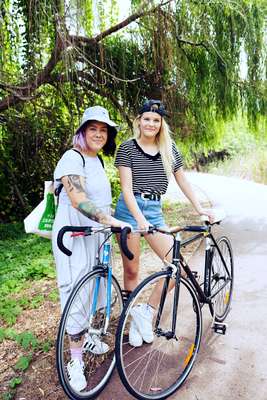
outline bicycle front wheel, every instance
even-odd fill
[[[192,368],[199,349],[202,330],[202,317],[199,302],[196,294],[190,283],[181,277],[179,292],[178,307],[174,307],[174,280],[170,271],[162,271],[147,278],[135,289],[123,311],[119,323],[116,338],[116,352],[117,368],[122,381],[128,391],[138,399],[163,399],[168,397],[182,385]],[[146,344],[145,340],[135,348],[131,338],[132,323],[138,331],[136,316],[140,309],[150,303],[152,294],[158,293],[158,305],[151,316],[153,332],[152,341]],[[177,311],[176,320],[176,325],[173,337],[171,338],[173,310]],[[168,285],[168,290],[163,295],[165,285]],[[146,316],[140,315],[140,321]]]
[[[108,274],[103,270],[97,270],[84,276],[74,288],[67,302],[62,315],[58,332],[56,353],[57,369],[60,382],[65,392],[70,399],[77,400],[94,399],[103,390],[109,379],[115,366],[115,336],[118,322],[123,306],[122,296],[119,284],[113,276],[111,280],[111,289],[110,308],[107,304],[107,292]],[[84,374],[86,381],[86,385],[80,392],[70,381],[68,371],[68,366],[71,360],[70,346],[71,340],[76,337],[78,337],[83,347],[83,352]]]
[[[210,270],[210,293],[212,301],[212,304],[210,304],[210,310],[212,315],[216,314],[215,315],[215,321],[223,322],[227,315],[230,310],[230,305],[232,297],[234,272],[233,257],[232,247],[228,238],[223,236],[216,240],[218,248],[214,246],[212,249],[212,254]]]

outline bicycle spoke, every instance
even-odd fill
[[[230,309],[230,304],[232,295],[233,285],[233,258],[231,246],[229,241],[226,237],[222,237],[217,240],[218,250],[214,245],[212,258],[211,271],[210,282],[211,294],[214,304],[210,306],[211,314],[215,313],[215,317],[216,321],[222,322],[226,317]]]
[[[121,317],[117,333],[118,335],[116,344],[117,364],[120,376],[124,384],[131,394],[141,399],[157,399],[164,398],[171,394],[176,388],[180,386],[189,373],[191,369],[199,347],[201,332],[201,314],[199,304],[195,293],[188,282],[181,278],[180,289],[175,336],[174,338],[167,337],[171,331],[174,299],[175,290],[170,290],[166,295],[159,320],[158,330],[155,327],[158,311],[159,310],[155,310],[153,319],[154,341],[150,344],[144,344],[140,347],[135,347],[131,346],[129,336],[129,328],[133,317],[131,311],[138,303],[149,303],[150,296],[154,289],[162,280],[162,278],[166,278],[167,272],[161,272],[150,277],[140,284],[134,293],[131,301]],[[194,311],[192,305],[194,301],[196,304],[196,311]]]
[[[68,397],[73,400],[86,399],[94,398],[102,389],[108,381],[115,366],[115,336],[120,314],[122,310],[123,304],[120,289],[117,282],[113,277],[112,281],[110,317],[106,335],[100,335],[103,331],[106,321],[106,307],[105,303],[106,283],[106,274],[103,272],[93,272],[84,277],[76,286],[69,299],[63,313],[60,326],[57,343],[57,365],[60,381]],[[80,392],[76,392],[70,384],[67,372],[67,366],[70,360],[70,345],[69,334],[76,334],[81,331],[81,341],[85,338],[84,333],[88,334],[85,341],[89,341],[90,345],[83,348],[84,375],[87,381],[86,387]],[[98,295],[96,312],[90,322],[91,305],[93,301],[95,281],[100,278],[100,289]],[[100,297],[103,292],[103,299]]]

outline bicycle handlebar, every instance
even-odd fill
[[[72,254],[71,250],[70,250],[64,246],[63,241],[64,234],[67,232],[74,232],[83,233],[87,235],[103,231],[108,231],[114,233],[120,233],[120,245],[123,252],[128,259],[131,260],[135,257],[129,249],[127,245],[127,236],[131,231],[131,227],[124,227],[123,229],[119,227],[107,227],[101,228],[86,226],[63,226],[58,233],[57,240],[57,244],[59,248],[62,252],[68,256],[71,256]],[[139,230],[133,231],[132,233],[148,233],[160,232],[166,234],[173,234],[180,231],[203,232],[207,231],[209,226],[220,223],[222,217],[212,223],[208,223],[204,226],[188,226],[180,227],[178,226],[167,229],[162,228],[158,228],[151,226],[147,231]]]
[[[131,229],[128,227],[126,227],[122,229],[120,237],[120,242],[121,248],[126,257],[130,260],[132,260],[134,257],[133,253],[128,249],[127,242],[127,234],[131,232]]]
[[[64,226],[59,230],[57,238],[57,244],[59,248],[65,255],[70,256],[72,255],[72,251],[65,247],[63,243],[63,237],[66,232],[82,232],[86,235],[88,235],[99,232],[104,231],[110,231],[113,233],[121,233],[120,240],[121,247],[124,254],[131,260],[135,257],[128,248],[127,243],[127,236],[131,231],[130,227],[125,227],[122,229],[118,227],[99,228],[86,226],[82,227],[83,226]]]
[[[87,227],[79,227],[67,226],[63,226],[59,231],[57,237],[57,245],[59,248],[65,255],[70,256],[72,255],[72,253],[69,249],[64,246],[63,241],[64,234],[67,232],[85,232],[85,228],[89,228]]]

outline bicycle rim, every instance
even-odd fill
[[[210,290],[211,298],[213,295],[212,304],[210,305],[210,309],[212,316],[215,312],[215,321],[221,322],[225,319],[230,309],[230,305],[232,297],[233,287],[233,277],[234,272],[233,267],[233,255],[231,245],[227,237],[222,237],[217,240],[217,243],[219,250],[214,246],[212,252],[212,258],[210,276]]]
[[[117,368],[122,381],[128,391],[138,399],[163,399],[168,397],[180,387],[192,369],[199,348],[202,329],[202,320],[200,306],[196,295],[190,283],[182,278],[181,279],[175,335],[175,339],[168,339],[159,333],[155,334],[158,308],[155,310],[153,319],[154,339],[151,344],[144,343],[139,347],[132,347],[129,342],[129,330],[132,319],[131,315],[131,311],[137,304],[148,303],[151,294],[156,286],[165,281],[171,275],[166,270],[155,274],[143,281],[135,290],[131,296],[129,301],[121,316],[118,328],[116,340],[116,350]],[[158,328],[165,332],[171,330],[172,315],[174,295],[174,288],[167,293],[162,311]]]
[[[56,355],[57,359],[57,368],[60,382],[66,394],[73,400],[92,399],[98,395],[108,382],[109,379],[115,366],[115,335],[119,319],[123,306],[121,291],[119,285],[114,277],[112,277],[111,304],[110,318],[106,334],[98,336],[100,340],[108,345],[109,349],[105,354],[97,355],[87,349],[83,350],[84,373],[87,383],[86,388],[79,392],[75,391],[70,384],[67,369],[67,365],[71,358],[69,345],[70,341],[69,333],[78,332],[84,332],[86,338],[86,334],[98,331],[102,331],[105,323],[107,314],[106,299],[107,275],[104,271],[96,271],[88,274],[76,285],[66,305],[61,318],[58,334]],[[90,324],[90,313],[92,309],[93,297],[97,281],[100,282],[96,313]]]

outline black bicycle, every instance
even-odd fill
[[[172,262],[166,262],[162,271],[153,274],[143,281],[133,292],[120,317],[116,337],[116,359],[118,371],[122,381],[128,391],[138,399],[165,399],[173,393],[183,384],[193,367],[200,346],[202,331],[202,305],[208,304],[213,320],[212,327],[216,332],[224,334],[227,326],[223,322],[229,312],[233,289],[233,254],[229,239],[224,236],[215,239],[212,233],[213,225],[221,222],[221,218],[212,224],[207,222],[199,226],[175,227],[168,230],[151,228],[150,233],[159,232],[169,235],[173,235]],[[152,343],[146,343],[134,348],[129,342],[129,331],[132,323],[136,323],[135,319],[141,304],[150,304],[152,296],[155,300],[155,293],[158,293],[158,300],[154,311],[152,320],[154,337]],[[199,284],[196,272],[192,271],[182,254],[181,250],[190,244],[204,238],[206,244],[205,255],[204,282]],[[191,232],[188,239],[181,240],[180,232]],[[145,319],[145,314],[139,317]]]

